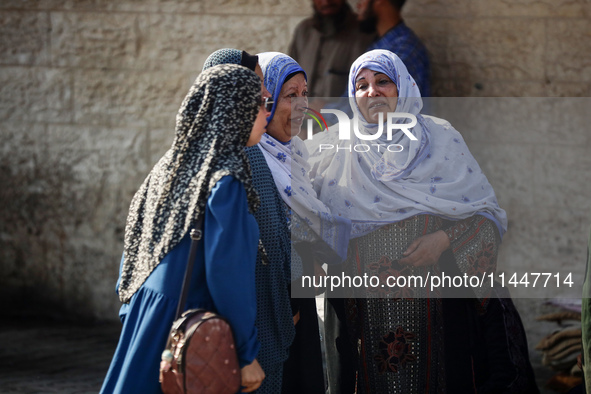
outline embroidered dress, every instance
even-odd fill
[[[367,298],[350,298],[345,301],[350,344],[358,358],[357,393],[424,393],[457,392],[459,381],[449,382],[446,375],[447,367],[455,368],[454,376],[460,376],[462,381],[471,383],[474,379],[471,369],[457,361],[471,356],[475,349],[459,349],[448,344],[460,341],[468,335],[467,331],[446,332],[446,321],[461,317],[451,308],[446,308],[446,304],[455,300],[439,299],[440,293],[424,294],[418,299],[414,293],[415,287],[410,287],[385,290],[381,287],[368,289],[376,294],[367,294]],[[455,272],[493,272],[496,266],[498,231],[493,222],[480,215],[447,228],[456,235],[452,243],[452,257],[440,259],[440,264],[431,267],[411,268],[396,263],[413,240],[423,235],[445,228],[452,224],[432,215],[418,215],[411,218],[385,226],[367,235],[351,241],[349,258],[346,264],[346,275],[408,274],[425,276],[429,270],[431,275],[441,275],[441,270],[451,275],[456,264]],[[487,256],[481,256],[483,250]]]
[[[487,289],[449,294],[449,289],[431,289],[409,284],[390,288],[386,282],[389,277],[412,275],[424,278],[436,275],[482,275],[495,271],[498,246],[507,226],[506,214],[498,205],[494,191],[458,132],[446,121],[421,115],[422,102],[416,83],[398,56],[388,51],[374,50],[360,56],[352,66],[349,78],[350,103],[362,134],[373,135],[387,124],[372,124],[365,120],[355,98],[355,79],[363,68],[383,73],[395,83],[398,91],[396,111],[415,115],[417,123],[408,129],[416,139],[411,139],[398,128],[387,141],[387,132],[371,143],[398,144],[404,148],[401,152],[374,149],[367,152],[346,149],[350,145],[366,142],[351,132],[351,140],[338,140],[337,130],[330,130],[306,142],[310,152],[319,152],[318,144],[329,143],[342,148],[311,156],[311,175],[320,198],[334,213],[351,219],[354,239],[349,242],[348,257],[343,269],[346,275],[378,277],[378,287],[368,286],[344,299],[339,326],[327,328],[336,344],[327,344],[327,352],[335,348],[340,355],[328,357],[338,362],[335,368],[329,367],[329,375],[338,380],[331,388],[340,386],[341,392],[352,392],[356,388],[358,393],[472,393],[489,378],[486,371],[477,375],[470,361],[480,352],[477,324],[479,308],[486,310]],[[404,252],[415,239],[444,229],[451,245],[434,265],[417,267],[399,264]],[[358,370],[356,383],[342,373],[352,369]],[[343,338],[348,338],[349,350],[338,347]],[[394,124],[404,123],[405,118],[398,118]],[[333,301],[337,312],[339,299]]]

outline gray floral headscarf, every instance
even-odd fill
[[[223,176],[230,175],[242,182],[246,190],[250,211],[254,213],[260,202],[252,185],[250,167],[244,150],[260,106],[261,92],[261,81],[254,72],[244,67],[235,65],[219,65],[201,73],[182,103],[176,119],[176,134],[172,146],[154,167],[135,195],[131,203],[125,233],[124,260],[119,287],[119,298],[126,304],[162,259],[176,246],[190,229],[195,227],[198,216],[203,212],[212,188]]]

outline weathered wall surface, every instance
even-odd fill
[[[255,53],[267,50],[285,51],[295,24],[311,11],[307,1],[275,0],[261,1],[3,1],[0,6],[0,282],[5,298],[14,302],[24,299],[30,302],[40,301],[60,304],[68,311],[98,318],[115,319],[118,301],[114,292],[128,206],[133,194],[150,169],[172,141],[176,111],[207,56],[220,47],[236,47]]]
[[[221,47],[236,47],[255,53],[269,50],[286,51],[294,26],[311,11],[311,0],[5,0],[0,3],[0,283],[5,301],[49,302],[61,305],[68,311],[96,318],[115,319],[118,302],[114,291],[127,211],[133,193],[172,140],[175,113],[208,54]],[[433,64],[433,90],[436,96],[543,97],[591,97],[591,0],[409,0],[405,10],[406,21],[427,44]],[[517,264],[533,271],[558,267],[582,277],[591,207],[590,124],[582,115],[589,111],[590,100],[529,104],[546,106],[554,116],[538,117],[521,102],[513,108],[511,119],[499,114],[511,127],[467,122],[462,132],[510,216],[510,227],[502,248],[500,268],[508,270]],[[541,306],[539,301],[519,300],[523,315],[533,340],[546,333],[532,321]],[[576,122],[570,114],[578,114]]]
[[[431,54],[434,76],[434,96],[509,96],[532,96],[537,97],[552,96],[565,97],[591,96],[591,2],[587,0],[505,0],[492,2],[483,0],[408,0],[404,11],[409,24],[425,42]]]

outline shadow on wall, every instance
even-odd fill
[[[0,296],[2,309],[22,313],[40,313],[64,318],[68,316],[94,319],[115,314],[117,301],[114,289],[117,274],[116,265],[121,248],[114,252],[114,245],[123,239],[123,224],[116,226],[109,231],[91,223],[91,217],[97,214],[97,206],[101,205],[100,196],[93,188],[87,188],[88,180],[82,183],[79,169],[56,156],[41,159],[40,155],[25,149],[17,154],[3,155],[0,159],[0,250]],[[107,261],[112,262],[108,272],[102,269]],[[100,184],[105,179],[95,178],[94,182]]]

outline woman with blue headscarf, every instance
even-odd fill
[[[475,392],[476,387],[484,393],[486,385],[491,383],[482,363],[476,328],[478,319],[476,300],[480,301],[480,311],[485,311],[490,290],[486,285],[472,293],[448,293],[449,289],[412,286],[390,287],[386,279],[412,276],[425,278],[467,274],[481,277],[495,271],[498,246],[507,226],[506,212],[499,207],[494,191],[459,133],[445,120],[421,115],[422,101],[417,85],[398,56],[388,51],[374,50],[359,57],[351,67],[348,89],[354,116],[350,138],[340,140],[336,127],[305,142],[311,154],[312,176],[320,199],[336,214],[352,219],[352,239],[349,244],[349,257],[344,266],[348,275],[377,277],[381,286],[368,286],[349,296],[344,306],[351,352],[357,359],[357,392],[402,393]],[[320,152],[320,143],[338,148]],[[449,299],[445,297],[466,297],[471,295],[472,299]],[[389,112],[399,116],[388,117]]]
[[[261,143],[247,150],[253,177],[253,184],[260,196],[261,206],[255,215],[260,231],[260,238],[268,259],[256,262],[257,312],[256,324],[261,348],[257,357],[267,376],[256,393],[300,392],[313,393],[325,393],[318,325],[314,298],[290,301],[290,283],[300,278],[308,266],[303,263],[301,254],[311,255],[329,263],[342,261],[346,255],[350,226],[350,220],[332,217],[328,208],[318,200],[307,176],[305,149],[301,140],[292,136],[299,132],[304,116],[307,92],[306,73],[290,56],[275,52],[258,54],[258,64],[262,70],[261,77],[274,102],[268,117],[267,131]],[[222,49],[209,56],[204,68],[226,62],[236,63],[244,61],[244,54],[234,49]],[[302,101],[292,107],[292,99]]]
[[[283,215],[279,220],[286,221],[294,247],[290,248],[291,274],[290,278],[296,285],[303,274],[309,276],[321,270],[315,260],[331,263],[340,262],[345,258],[350,231],[350,221],[332,215],[327,206],[319,201],[308,177],[307,153],[302,141],[296,134],[300,132],[307,104],[306,73],[290,56],[275,52],[258,54],[264,78],[263,83],[274,99],[274,105],[268,118],[267,132],[257,146],[249,150],[251,160],[258,160],[260,166],[262,157],[272,176],[272,180],[279,195],[278,206],[283,206]],[[302,288],[295,285],[293,291],[292,308],[296,324],[296,334],[284,370],[283,393],[325,393],[317,315],[314,297],[297,298]]]

